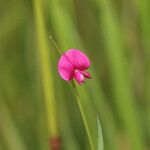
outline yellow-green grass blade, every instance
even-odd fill
[[[52,66],[50,62],[49,53],[48,41],[49,39],[48,34],[46,34],[45,24],[44,22],[42,2],[41,0],[34,0],[33,2],[34,6],[34,10],[35,20],[37,31],[37,50],[39,61],[39,68],[41,75],[41,79],[43,92],[46,108],[48,120],[48,124],[49,136],[52,138],[58,137],[58,126],[56,116],[56,103],[54,87],[53,83],[52,70]]]

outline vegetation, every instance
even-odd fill
[[[100,134],[102,126],[104,146],[104,150],[146,150],[150,149],[150,40],[150,21],[149,17],[150,11],[150,1],[146,0],[128,1],[130,0],[71,0],[10,0],[0,1],[0,150],[46,150],[50,149],[53,142],[60,144],[61,150],[86,150],[91,149],[90,144],[96,150],[103,147]],[[84,51],[91,60],[91,66],[89,70],[92,78],[82,85],[75,85],[74,89],[71,82],[67,82],[61,79],[57,70],[57,64],[61,54],[57,51],[58,47],[62,52],[72,48],[78,49]],[[101,144],[97,144],[99,140]]]

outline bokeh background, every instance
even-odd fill
[[[103,134],[105,150],[150,150],[150,21],[149,17],[150,11],[150,0],[5,0],[1,0],[0,3],[0,150],[46,150],[50,149],[51,139],[57,138],[61,139],[61,150],[83,150],[90,149],[88,140],[75,96],[71,89],[70,83],[63,81],[59,76],[57,70],[57,63],[60,56],[55,45],[49,37],[52,36],[57,43],[61,50],[65,51],[70,48],[75,48],[84,51],[89,57],[91,61],[91,66],[90,71],[92,75],[92,79],[86,81],[83,86],[78,86],[81,101],[93,134],[96,129],[95,123],[95,114],[100,118]]]

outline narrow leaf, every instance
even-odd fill
[[[98,135],[98,150],[103,150],[104,148],[103,139],[102,130],[99,119],[97,116],[97,121]]]

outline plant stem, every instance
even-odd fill
[[[93,143],[91,134],[88,124],[85,113],[84,112],[83,107],[81,103],[79,95],[75,84],[73,80],[72,82],[73,90],[77,100],[77,104],[78,103],[81,114],[85,128],[88,136],[89,141],[91,148],[91,150],[94,150],[94,144]]]
[[[57,49],[60,55],[62,55],[63,52],[62,51],[59,47],[57,43],[55,41],[51,35],[50,38],[50,39],[54,45]]]

